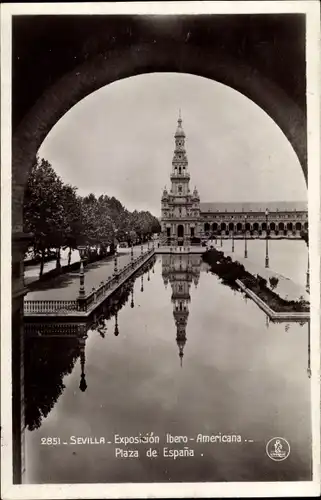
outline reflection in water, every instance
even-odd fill
[[[152,260],[96,311],[86,323],[26,324],[26,357],[25,376],[28,431],[26,437],[28,483],[39,483],[189,481],[246,481],[307,480],[311,478],[310,387],[310,331],[307,324],[291,323],[290,331],[286,322],[279,323],[271,320],[245,295],[222,284],[216,276],[207,272],[200,255],[166,255]],[[155,461],[146,456],[147,445],[138,445],[139,460],[118,459],[115,455],[114,435],[134,436],[151,432],[160,437],[159,455]],[[162,447],[171,445],[165,442],[167,433],[193,438],[195,457],[173,460],[163,456]],[[72,436],[105,438],[113,443],[102,446],[40,446],[42,437],[57,436],[68,442]],[[274,436],[283,436],[291,443],[290,458],[277,464],[268,458],[265,451],[266,442]],[[242,436],[242,443],[198,443],[195,438],[199,435],[235,434]]]
[[[86,359],[85,352],[89,329],[98,331],[101,337],[105,338],[108,329],[107,322],[110,318],[115,317],[114,335],[119,336],[118,313],[126,304],[131,293],[131,307],[134,307],[134,283],[140,274],[143,283],[143,274],[149,271],[155,263],[155,257],[142,267],[134,277],[129,280],[113,294],[113,296],[104,303],[100,307],[87,322],[59,323],[52,322],[40,323],[32,323],[26,322],[25,327],[25,415],[26,427],[30,430],[39,428],[54,406],[65,389],[63,378],[72,372],[78,358],[80,358],[81,373],[79,387],[82,392],[86,391],[88,386],[86,381],[85,368]]]
[[[64,338],[61,334],[62,329],[59,328],[56,337],[52,332],[55,325],[50,325],[50,335],[46,336],[40,335],[37,337],[26,337],[25,344],[25,417],[26,427],[30,430],[39,428],[43,419],[47,417],[65,388],[63,381],[64,376],[71,373],[74,367],[76,361],[80,355],[80,345],[77,337],[68,336],[69,332],[69,325],[65,326],[67,334]],[[28,331],[32,325],[26,325]]]
[[[184,347],[186,343],[186,330],[189,313],[189,304],[191,300],[190,293],[190,288],[193,281],[196,288],[199,281],[201,265],[201,256],[196,254],[188,255],[166,254],[162,256],[162,275],[165,287],[170,283],[172,291],[171,301],[173,305],[173,312],[177,333],[176,340],[179,350],[180,363],[182,367],[184,352]]]
[[[81,378],[79,388],[83,393],[87,388],[87,385],[85,375],[85,355],[86,339],[88,338],[87,334],[82,335],[84,336],[80,336],[78,340],[80,348],[80,356],[81,374]]]
[[[114,335],[117,336],[119,335],[118,320],[118,310],[116,310],[115,315],[115,322]]]

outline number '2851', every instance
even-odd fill
[[[60,443],[60,438],[58,437],[42,437],[41,440],[41,444],[44,445],[59,445]]]

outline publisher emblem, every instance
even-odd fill
[[[271,439],[267,442],[266,448],[266,452],[270,459],[274,460],[275,461],[280,461],[284,460],[289,456],[290,452],[290,446],[287,440],[281,437],[275,437]]]

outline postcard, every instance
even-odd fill
[[[2,495],[5,500],[23,499],[94,498],[316,496],[320,495],[320,23],[318,1],[230,2],[163,2],[3,4],[1,9],[2,125],[2,346]]]

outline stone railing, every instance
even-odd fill
[[[24,300],[24,313],[31,314],[41,314],[60,313],[80,311],[85,312],[91,309],[93,305],[100,302],[106,296],[109,291],[136,271],[147,258],[152,256],[155,251],[153,247],[143,253],[127,264],[115,274],[104,282],[103,280],[97,289],[93,288],[91,292],[82,299],[72,300]]]
[[[79,311],[79,306],[76,300],[26,300],[24,302],[24,313],[50,313],[70,311]]]
[[[153,247],[152,249],[148,250],[134,259],[132,262],[130,262],[122,268],[115,274],[105,282],[101,281],[100,285],[97,289],[93,288],[90,294],[85,297],[80,305],[80,310],[87,311],[94,304],[101,301],[102,297],[105,297],[108,291],[121,281],[125,280],[128,277],[136,270],[140,267],[142,262],[146,260],[146,258],[153,255],[155,251]]]

